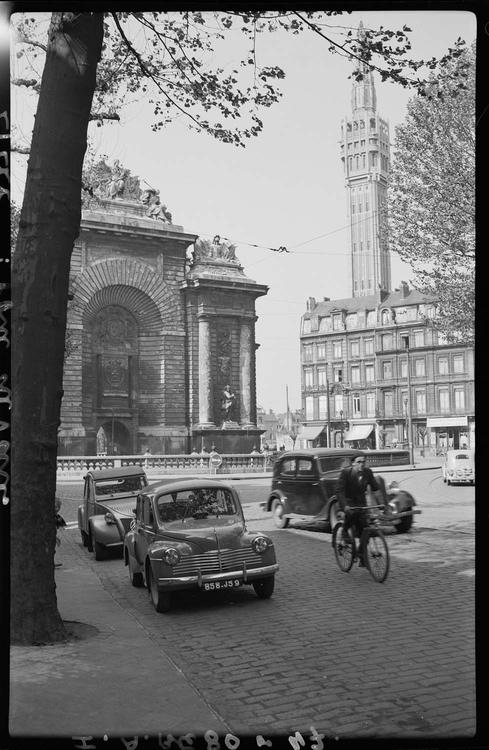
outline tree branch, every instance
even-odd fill
[[[89,117],[89,121],[98,121],[111,120],[120,121],[120,117],[118,113],[102,112],[100,113],[91,113]]]

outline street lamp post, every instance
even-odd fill
[[[407,384],[408,388],[407,407],[408,433],[408,439],[409,459],[411,464],[414,465],[413,439],[412,432],[412,408],[411,385],[410,356],[409,339],[409,335],[403,335],[402,337],[407,358]]]
[[[114,408],[111,408],[112,417],[111,426],[111,445],[112,453],[114,456],[114,424],[115,412]]]
[[[341,446],[343,449],[344,443],[344,439],[343,434],[344,436],[343,419],[343,410],[340,410],[339,412],[340,416],[340,420],[341,440]]]
[[[328,375],[326,369],[326,389],[327,397],[326,395],[327,401],[327,431],[326,435],[327,439],[327,447],[330,448],[331,446],[331,441],[330,418],[330,391]]]

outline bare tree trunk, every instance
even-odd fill
[[[62,640],[66,634],[57,607],[54,576],[55,528],[55,506],[57,431],[59,426],[70,262],[74,242],[79,232],[81,213],[81,178],[89,118],[103,36],[103,18],[102,14],[58,12],[52,14],[47,52],[34,128],[18,237],[12,268],[12,378],[14,389],[12,426],[11,587],[11,643],[35,644]]]

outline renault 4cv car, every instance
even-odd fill
[[[132,585],[138,587],[146,585],[156,612],[168,612],[171,608],[173,592],[183,590],[217,591],[251,585],[260,599],[270,598],[274,589],[274,579],[278,566],[272,540],[264,534],[248,531],[237,492],[231,485],[219,480],[196,479],[151,485],[138,495],[134,522],[124,541],[124,559]]]
[[[366,455],[368,464],[368,453],[353,449],[339,448],[319,448],[307,450],[289,451],[282,454],[274,464],[271,491],[267,502],[264,506],[267,511],[271,511],[275,525],[279,528],[285,528],[291,519],[325,522],[327,532],[332,530],[339,518],[339,503],[335,494],[337,482],[342,468],[349,465],[357,455]],[[410,493],[399,488],[394,481],[386,487],[384,479],[375,474],[379,489],[375,502],[386,506],[382,518],[386,525],[394,525],[398,533],[406,532],[411,528],[414,514],[421,512],[413,507],[417,504]]]
[[[134,509],[137,496],[148,484],[144,470],[139,465],[105,470],[89,470],[84,478],[84,487],[83,502],[78,509],[78,526],[84,546],[95,553],[95,560],[105,559],[111,549],[122,551],[124,538],[134,517]]]
[[[454,449],[447,451],[442,466],[442,473],[443,481],[449,485],[454,484],[475,484],[475,451],[470,449]]]

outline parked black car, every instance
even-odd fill
[[[339,517],[339,506],[335,491],[341,469],[350,464],[353,458],[364,452],[352,449],[319,448],[308,450],[289,451],[282,454],[274,464],[272,486],[266,509],[272,512],[275,525],[279,528],[285,528],[291,519],[325,521],[327,531],[332,531]],[[393,524],[399,533],[407,532],[412,526],[414,514],[421,512],[414,508],[416,502],[410,493],[400,489],[394,481],[386,487],[384,479],[375,474],[380,490],[371,501],[385,505],[384,519],[386,524]]]

